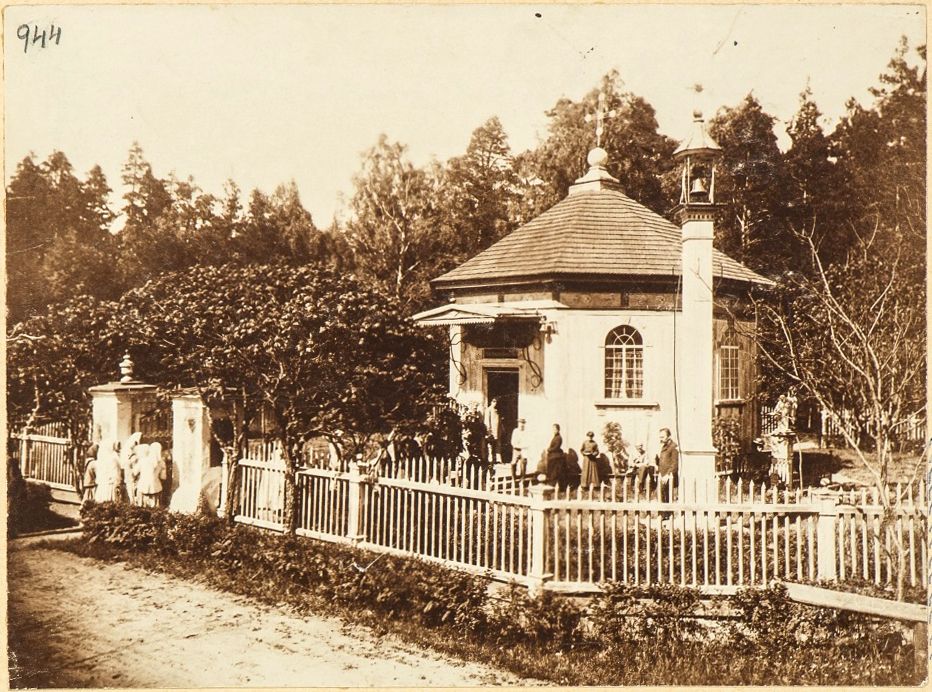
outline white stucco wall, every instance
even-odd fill
[[[454,357],[459,357],[467,375],[467,382],[460,384],[457,370],[451,366],[451,394],[461,402],[484,402],[484,382],[483,369],[497,365],[515,367],[520,370],[519,415],[527,419],[527,429],[532,441],[528,457],[535,462],[550,441],[552,423],[560,423],[565,448],[578,449],[588,430],[595,431],[597,442],[603,447],[602,430],[608,421],[619,422],[628,444],[644,443],[650,455],[657,452],[659,428],[668,426],[677,440],[673,353],[675,320],[681,322],[683,315],[667,311],[599,310],[564,309],[547,311],[544,318],[556,329],[549,335],[541,334],[538,342],[541,352],[537,354],[536,345],[528,350],[532,358],[539,358],[544,380],[538,387],[533,387],[529,364],[518,361],[485,361],[478,357],[478,349],[466,346],[455,346]],[[644,345],[644,397],[636,402],[607,402],[604,398],[604,340],[611,330],[622,325],[629,325],[640,332]]]
[[[673,387],[673,343],[674,313],[655,311],[593,311],[565,310],[555,312],[551,319],[557,324],[557,333],[548,347],[548,365],[558,364],[545,373],[549,391],[564,393],[548,401],[555,421],[561,424],[565,444],[577,450],[588,430],[595,431],[597,440],[602,446],[602,430],[607,422],[614,421],[621,425],[626,440],[631,444],[644,443],[651,454],[655,451],[659,427],[670,427],[676,438],[676,411]],[[606,337],[611,330],[622,325],[629,325],[641,334],[644,346],[643,353],[644,386],[643,397],[638,401],[610,402],[604,399],[604,346]]]

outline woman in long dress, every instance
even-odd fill
[[[123,474],[120,462],[120,443],[112,440],[101,443],[96,465],[97,475],[97,486],[94,499],[98,502],[119,502],[124,499],[123,488]]]
[[[554,485],[563,486],[567,484],[565,464],[565,454],[561,447],[563,443],[559,425],[554,423],[553,428],[554,434],[548,447],[546,453],[546,477],[547,483]]]
[[[137,488],[141,506],[148,507],[159,507],[163,486],[163,481],[167,478],[166,468],[162,452],[162,447],[160,443],[153,443],[149,445],[141,445],[137,446],[138,454],[138,464],[137,468],[139,474]]]
[[[583,458],[580,483],[583,488],[591,487],[593,486],[598,487],[601,482],[598,466],[599,452],[598,444],[594,441],[594,432],[589,431],[586,436],[586,440],[580,445],[580,452]]]

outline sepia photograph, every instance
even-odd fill
[[[7,670],[9,688],[566,687],[925,686],[929,671],[929,428],[926,4],[129,4],[10,5],[3,12],[5,355]]]

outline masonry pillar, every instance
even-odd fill
[[[771,466],[773,471],[790,491],[794,488],[793,479],[793,467],[795,432],[776,432],[768,435],[772,462]]]
[[[680,465],[681,496],[686,501],[716,501],[715,457],[716,453],[712,438],[713,384],[713,321],[712,254],[713,228],[710,209],[695,210],[688,207],[682,212],[682,320],[677,330],[678,422],[681,456]]]
[[[206,473],[210,467],[210,421],[208,408],[197,393],[179,393],[172,398],[173,430],[172,460],[173,466],[170,507],[171,511],[193,512],[197,510]]]
[[[837,524],[839,511],[838,507],[839,497],[831,491],[822,490],[813,492],[813,501],[819,510],[816,533],[817,551],[817,578],[821,581],[835,581],[837,577]]]
[[[676,329],[677,427],[679,431],[681,498],[688,502],[706,502],[718,499],[715,469],[716,452],[712,438],[713,394],[714,390],[713,321],[713,252],[715,201],[715,163],[721,154],[721,149],[707,133],[701,113],[697,111],[694,115],[693,128],[689,137],[674,153],[674,158],[680,163],[682,176],[680,203],[676,211],[681,228],[682,250],[682,318]]]
[[[154,408],[156,404],[155,398],[156,386],[134,379],[132,370],[133,364],[127,354],[120,364],[122,378],[118,381],[96,386],[89,389],[92,399],[92,441],[97,443],[106,442],[123,442],[134,432],[138,431],[140,418]]]
[[[544,583],[552,578],[552,574],[546,572],[547,554],[548,519],[549,519],[547,502],[553,498],[554,486],[535,484],[529,487],[530,501],[529,513],[531,526],[529,574],[527,580],[529,591],[533,596],[542,593]]]

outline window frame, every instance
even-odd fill
[[[645,348],[643,336],[639,330],[630,325],[620,325],[608,331],[603,342],[603,350],[602,391],[606,402],[638,402],[643,401],[645,394],[644,360]],[[616,369],[620,369],[620,375],[615,377]],[[618,395],[612,396],[617,391]]]
[[[741,360],[740,347],[733,343],[719,345],[718,354],[718,370],[717,385],[718,401],[727,402],[742,401],[741,390],[740,364]],[[729,376],[729,380],[726,384],[725,377]],[[729,354],[727,359],[725,353]]]

